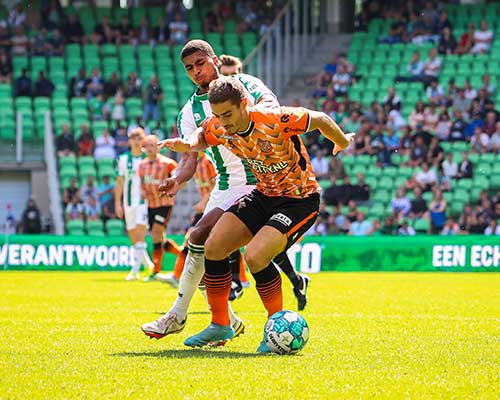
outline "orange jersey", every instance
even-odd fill
[[[300,108],[287,107],[273,108],[256,107],[250,109],[250,124],[247,131],[229,135],[220,125],[215,117],[206,125],[205,139],[209,145],[217,145],[222,144],[238,157],[247,161],[257,180],[257,190],[266,195],[272,197],[282,196],[296,198],[304,198],[321,190],[316,180],[305,146],[297,135],[307,132],[309,128],[310,117],[306,109]]]
[[[156,159],[152,161],[146,158],[139,164],[138,172],[137,172],[141,179],[141,188],[144,196],[148,203],[148,208],[155,208],[165,206],[172,206],[174,203],[174,197],[161,197],[158,188],[162,180],[171,177],[172,171],[176,169],[177,165],[176,161],[162,155],[157,155]]]
[[[217,173],[212,163],[204,153],[198,160],[197,165],[196,171],[194,177],[196,185],[201,197],[203,198],[209,195],[211,191],[215,184],[215,180]]]

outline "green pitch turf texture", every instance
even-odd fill
[[[208,350],[187,348],[183,344],[184,339],[205,327],[210,320],[202,296],[197,293],[184,332],[158,340],[149,340],[139,329],[141,324],[158,318],[174,300],[177,291],[161,283],[124,282],[125,273],[21,272],[0,272],[0,399],[331,399],[336,398],[491,399],[500,397],[500,273],[324,273],[312,276],[309,305],[302,314],[309,323],[311,334],[309,342],[302,352],[294,356],[260,355],[255,353],[266,318],[254,288],[247,289],[243,297],[234,303],[234,308],[246,322],[246,333],[223,348]],[[284,278],[285,307],[293,310],[296,306],[289,282]]]

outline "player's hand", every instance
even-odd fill
[[[158,143],[158,149],[160,150],[166,148],[173,151],[178,152],[187,152],[191,150],[191,146],[180,138],[174,138],[172,139],[167,139],[162,141]]]
[[[348,144],[344,147],[342,147],[335,143],[333,151],[332,150],[332,155],[335,156],[340,152],[344,150],[354,141],[355,133],[349,133],[345,135],[348,141]]]
[[[176,178],[172,177],[173,178],[168,178],[163,180],[159,186],[158,190],[159,189],[161,196],[171,197],[175,195],[179,189],[180,185]]]
[[[203,213],[205,206],[203,202],[201,201],[197,203],[196,203],[193,207],[196,213],[200,214]]]
[[[123,209],[121,204],[115,204],[115,212],[116,216],[120,219],[122,219],[124,214]]]

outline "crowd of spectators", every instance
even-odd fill
[[[349,98],[349,87],[364,80],[345,54],[335,55],[311,81],[314,87],[307,106],[326,112],[347,132],[357,132],[354,143],[345,151],[346,155],[372,155],[379,168],[408,167],[414,170],[412,177],[401,185],[390,203],[391,215],[384,221],[373,220],[366,222],[364,209],[360,212],[356,208],[367,204],[366,200],[353,200],[348,194],[352,186],[340,159],[326,160],[332,149],[330,143],[321,139],[320,135],[309,135],[306,140],[314,168],[320,178],[330,177],[331,185],[323,191],[323,201],[335,211],[329,213],[325,212],[310,234],[343,232],[349,234],[415,234],[416,230],[444,234],[454,234],[498,232],[495,221],[500,218],[498,194],[487,201],[487,190],[478,204],[472,203],[468,215],[461,214],[460,221],[452,218],[442,193],[451,193],[457,186],[458,180],[474,178],[474,165],[469,158],[470,154],[500,153],[500,114],[493,100],[498,90],[488,73],[483,73],[481,85],[473,87],[469,76],[460,86],[452,76],[445,89],[439,83],[444,58],[451,54],[488,53],[494,37],[485,20],[481,22],[478,31],[472,23],[469,28],[457,41],[453,35],[453,27],[444,9],[439,9],[434,1],[393,2],[366,1],[357,19],[358,29],[367,29],[369,22],[375,18],[394,20],[388,36],[379,38],[381,43],[434,43],[425,60],[421,60],[421,52],[416,50],[407,66],[407,74],[395,77],[394,86],[389,88],[382,102],[374,101],[367,108]],[[403,108],[407,108],[405,96],[398,92],[398,82],[421,82],[423,90],[411,113],[404,115]],[[456,153],[444,150],[444,143],[464,142],[467,146],[460,159],[454,159]],[[418,219],[429,223],[414,225]],[[376,191],[376,187],[368,187],[368,193]],[[359,222],[363,229],[357,224],[351,229],[353,222]],[[345,182],[341,185],[337,184],[340,178]],[[465,224],[467,218],[473,222]]]

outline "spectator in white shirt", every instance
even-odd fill
[[[470,82],[471,81],[467,78],[464,83],[464,90],[465,98],[472,101],[473,100],[476,98],[477,98],[477,91],[471,86]]]
[[[490,139],[490,148],[492,152],[500,152],[500,122],[496,122],[496,130],[492,135]]]
[[[473,54],[490,52],[491,43],[493,39],[493,32],[490,30],[488,30],[488,26],[486,21],[482,20],[480,24],[480,30],[476,30],[474,33],[474,44],[471,50]]]
[[[437,79],[433,79],[430,83],[426,90],[426,95],[429,102],[435,104],[440,105],[445,103],[444,94],[442,87],[438,84],[438,80]]]
[[[407,65],[407,72],[409,76],[397,76],[395,80],[398,82],[415,82],[420,80],[423,73],[424,64],[421,60],[419,51],[415,51],[412,56],[412,58]]]
[[[115,144],[115,140],[109,133],[108,129],[106,128],[102,130],[102,135],[97,138],[95,144],[94,157],[95,159],[108,158],[113,159],[116,157]]]
[[[442,62],[438,55],[436,48],[430,49],[428,54],[429,58],[425,61],[423,71],[423,76],[422,80],[425,84],[429,84],[432,80],[438,77],[441,69]]]
[[[396,191],[396,197],[392,199],[391,204],[391,208],[392,212],[398,221],[407,216],[411,209],[411,203],[406,194],[404,189],[401,188]]]
[[[489,236],[492,235],[500,235],[500,226],[495,219],[492,219],[489,224],[486,228],[484,232],[484,234]]]
[[[338,64],[336,73],[332,76],[332,85],[336,96],[346,96],[351,80],[351,76],[346,72],[344,64]]]
[[[420,187],[423,191],[427,191],[431,190],[434,184],[437,183],[437,176],[434,170],[430,168],[428,163],[422,163],[422,168],[419,172],[415,174],[411,187]]]
[[[482,128],[478,126],[477,125],[474,129],[474,134],[471,138],[471,148],[476,152],[482,154],[487,152],[490,146],[490,138],[486,133],[482,132]]]
[[[404,220],[401,225],[397,232],[398,235],[407,236],[414,236],[416,233],[413,227],[409,226],[408,221]]]
[[[452,178],[456,177],[458,170],[458,165],[453,159],[453,153],[449,152],[451,153],[448,153],[445,160],[441,164],[444,176],[451,179]]]
[[[324,156],[323,151],[319,150],[315,153],[315,157],[311,160],[311,164],[315,173],[316,177],[319,179],[328,179],[329,176],[328,171],[329,173],[329,168],[328,161]]]

